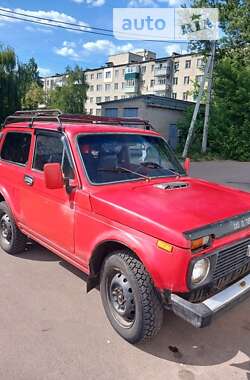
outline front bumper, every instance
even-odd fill
[[[175,294],[171,294],[170,299],[171,309],[174,313],[194,326],[200,328],[208,326],[211,322],[213,317],[217,314],[231,307],[235,304],[241,301],[246,298],[250,295],[250,273],[243,278],[237,282],[230,286],[213,296],[200,303],[192,303],[186,300]]]

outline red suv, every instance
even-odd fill
[[[12,255],[23,251],[28,238],[35,240],[75,266],[88,274],[87,291],[99,285],[104,309],[114,329],[126,340],[133,343],[154,336],[160,329],[164,308],[172,311],[196,327],[207,327],[214,315],[249,295],[250,289],[250,194],[198,179],[191,178],[178,161],[165,140],[160,135],[138,120],[113,119],[76,115],[64,115],[57,111],[45,112],[39,113],[19,112],[7,119],[2,130],[0,144],[0,244],[2,249]]]

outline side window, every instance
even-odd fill
[[[6,135],[2,148],[1,153],[1,158],[4,160],[12,162],[18,164],[24,165],[28,162],[31,140],[31,134],[26,133],[10,132]]]
[[[64,176],[67,178],[74,179],[74,173],[65,145],[62,140],[62,136],[56,135],[44,135],[40,134],[42,135],[37,135],[36,144],[33,162],[33,168],[40,171],[44,171],[44,165],[48,163],[59,163],[61,164]]]

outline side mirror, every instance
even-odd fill
[[[44,172],[45,184],[48,189],[58,189],[63,188],[64,184],[64,181],[61,166],[59,163],[49,163],[44,165]]]
[[[184,168],[188,176],[190,173],[190,169],[191,163],[190,158],[186,158],[184,164]]]

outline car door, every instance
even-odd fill
[[[41,130],[37,130],[34,137],[33,160],[31,167],[25,171],[22,196],[22,206],[25,228],[44,242],[55,248],[65,254],[74,254],[74,220],[75,208],[73,194],[68,194],[65,187],[58,189],[48,189],[45,185],[44,174],[43,170],[46,163],[60,163],[65,177],[73,179],[75,175],[73,168],[73,162],[68,143],[66,139],[61,133]]]

